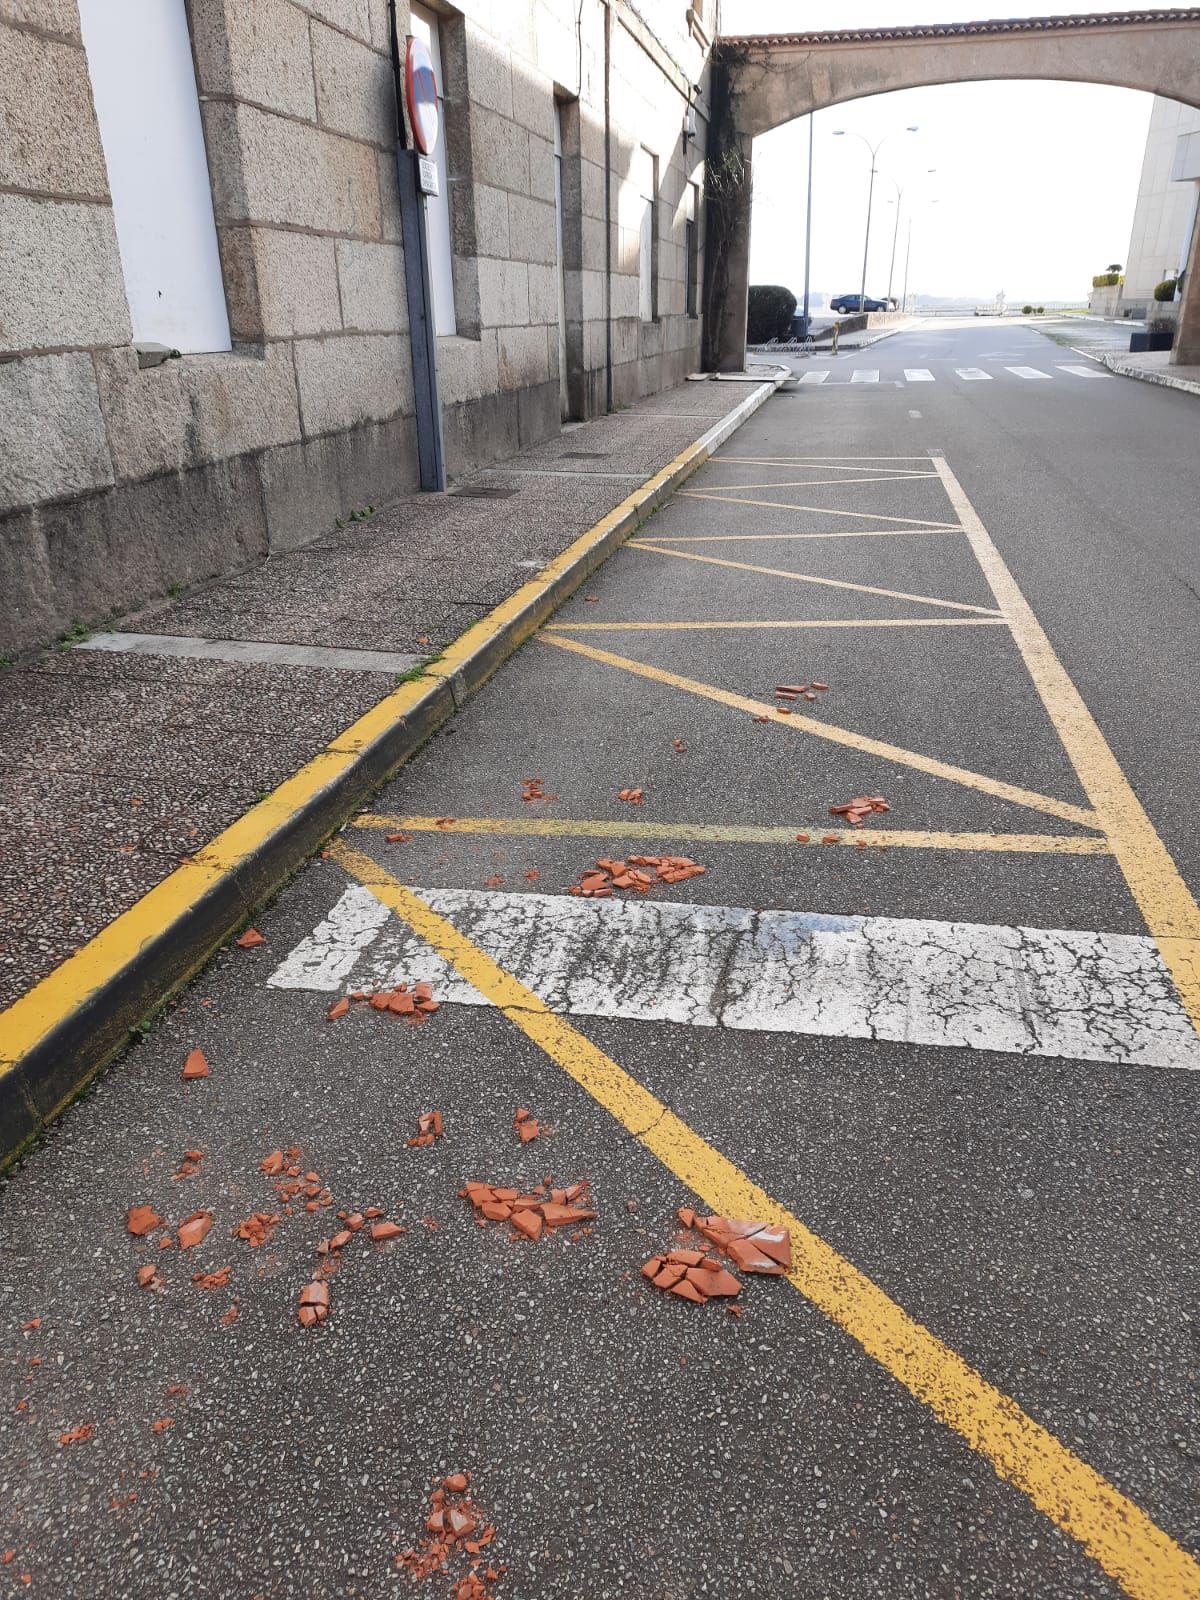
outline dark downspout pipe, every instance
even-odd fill
[[[612,0],[604,0],[605,11],[604,30],[604,132],[605,154],[605,298],[606,320],[606,411],[611,413],[614,404],[613,381],[612,271],[611,159],[610,80],[612,20]]]

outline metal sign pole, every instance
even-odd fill
[[[410,331],[410,342],[415,401],[420,484],[422,490],[443,492],[446,486],[436,334],[429,260],[426,196],[418,190],[419,154],[399,148],[397,154],[403,248]]]

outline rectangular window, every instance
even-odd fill
[[[79,0],[80,23],[113,205],[114,219],[135,343],[161,343],[185,353],[229,350],[231,341],[218,249],[210,184],[184,0]]]
[[[657,254],[658,248],[656,218],[658,185],[658,158],[643,147],[639,160],[640,182],[639,303],[639,313],[642,321],[653,321],[657,316]]]
[[[439,101],[440,125],[434,157],[437,166],[439,195],[425,199],[435,326],[438,335],[454,335],[457,331],[454,295],[453,262],[443,76],[439,23],[436,14],[414,2],[411,7],[411,33],[428,47],[433,64]]]
[[[698,278],[699,256],[697,220],[698,185],[689,182],[686,191],[685,250],[685,312],[690,317],[698,316]]]

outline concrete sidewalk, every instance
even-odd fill
[[[441,691],[436,710],[414,696],[407,733],[380,719],[391,740],[362,782],[373,783],[408,754],[529,631],[487,628],[489,661],[483,668],[464,656],[454,683],[433,664],[452,643],[516,593],[598,522],[623,537],[659,500],[643,495],[622,533],[616,511],[666,467],[686,475],[705,453],[680,461],[702,436],[773,391],[766,367],[759,382],[694,381],[582,426],[459,483],[446,495],[420,496],[382,512],[346,506],[343,527],[297,550],[0,672],[0,901],[6,909],[0,955],[0,1006],[10,1007],[65,961],[409,678]],[[307,839],[241,891],[246,916],[319,839],[309,827]],[[0,1067],[10,1067],[23,1054],[10,1015],[0,1018]],[[602,554],[556,576],[555,599],[582,580]],[[339,742],[341,780],[356,765]]]
[[[1200,394],[1200,365],[1170,365],[1170,352],[1106,354],[1099,358],[1107,368],[1117,374],[1195,394]]]

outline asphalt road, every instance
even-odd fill
[[[499,1600],[704,1596],[1177,1596],[1200,1594],[1195,1035],[1162,965],[1183,896],[1200,888],[1193,799],[1200,650],[1199,411],[1191,397],[1093,371],[1026,326],[933,323],[842,359],[813,358],[570,603],[259,918],[264,945],[225,951],[0,1192],[5,1443],[0,1492],[0,1594],[371,1597],[407,1589],[395,1556],[422,1536],[434,1481],[462,1468],[496,1533],[478,1572]],[[790,1222],[793,1278],[745,1276],[736,1315],[659,1292],[640,1273],[648,1256],[677,1246],[676,1207]],[[463,1183],[529,1186],[590,1181],[596,1220],[532,1242],[472,1215]],[[343,1250],[324,1327],[301,1329],[295,1308],[338,1212],[376,1206],[410,1231],[378,1245],[359,1232]],[[567,892],[600,857],[692,857],[704,874],[595,900]],[[361,1004],[326,1022],[340,995],[428,975],[442,1006],[421,1028]],[[128,1234],[125,1209],[146,1203],[171,1222],[211,1209],[213,1232],[187,1255]],[[333,1201],[287,1215],[261,1160],[290,1146]],[[1041,655],[999,607],[991,549],[1047,634]],[[263,1247],[228,1236],[237,1221],[262,1210],[283,1219]],[[828,809],[861,794],[887,798],[857,832]],[[817,681],[816,698],[776,711],[775,687]],[[446,1134],[429,1148],[405,1144],[434,1108]],[[512,1128],[518,1105],[551,1127],[528,1144]],[[1097,811],[1098,738],[1116,758]],[[182,1085],[184,1057],[199,1047],[210,1077]],[[1059,667],[1083,697],[1096,729],[1064,699]],[[139,1289],[135,1269],[152,1263],[165,1287]],[[229,1266],[229,1281],[207,1290],[188,1280]],[[187,1149],[203,1152],[196,1174],[174,1177]]]

